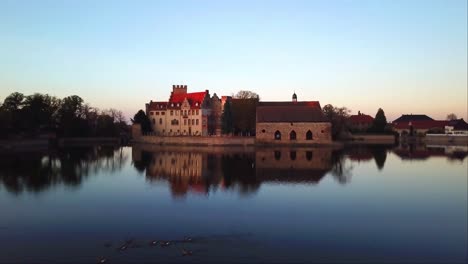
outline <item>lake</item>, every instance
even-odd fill
[[[201,263],[324,263],[465,263],[467,259],[467,177],[468,163],[466,147],[420,146],[355,146],[342,149],[318,148],[242,148],[137,146],[132,147],[117,147],[109,146],[64,148],[41,152],[0,154],[0,263],[96,263],[102,260],[111,263],[145,262],[173,263],[178,262]]]

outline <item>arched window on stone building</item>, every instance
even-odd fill
[[[275,133],[275,140],[281,140],[281,133],[277,130]]]
[[[313,140],[313,135],[311,131],[309,129],[306,134],[306,140]]]
[[[293,129],[290,133],[290,140],[296,140],[296,133]]]

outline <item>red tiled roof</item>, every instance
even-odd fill
[[[256,109],[257,121],[258,123],[267,122],[328,122],[324,116],[318,101],[305,101],[303,102],[260,102]]]
[[[355,123],[372,123],[374,119],[374,118],[368,115],[362,114],[358,114],[360,115],[351,115],[349,118],[350,122]]]
[[[204,92],[200,92],[181,94],[177,94],[171,93],[171,97],[170,97],[168,106],[171,108],[180,108],[180,104],[179,107],[175,105],[173,107],[169,105],[170,104],[175,103],[173,104],[178,104],[176,103],[182,104],[186,97],[192,109],[193,108],[200,108],[200,107],[204,100],[206,95],[208,94],[208,90]],[[194,105],[198,102],[198,106]]]
[[[440,128],[444,129],[447,124],[448,126],[449,122],[450,121],[440,120],[429,120],[425,121],[420,121],[400,122],[394,122],[393,125],[394,129],[408,129],[410,128],[410,124],[412,125],[414,129],[423,129]]]

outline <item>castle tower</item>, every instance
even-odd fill
[[[292,102],[297,102],[297,96],[295,92],[294,92],[292,96]]]

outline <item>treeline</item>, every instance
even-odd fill
[[[250,91],[246,91],[242,90],[235,95],[233,95],[231,100],[226,101],[224,105],[223,112],[221,119],[222,126],[221,126],[223,134],[229,134],[247,136],[254,136],[256,129],[256,108],[258,104],[260,99],[259,95],[255,93]]]
[[[0,138],[25,137],[35,137],[47,134],[53,134],[59,137],[107,137],[118,136],[122,133],[127,133],[128,127],[122,112],[114,109],[100,110],[84,102],[82,98],[76,95],[68,96],[62,99],[46,94],[37,93],[25,96],[24,94],[16,92],[6,97],[0,107]]]

